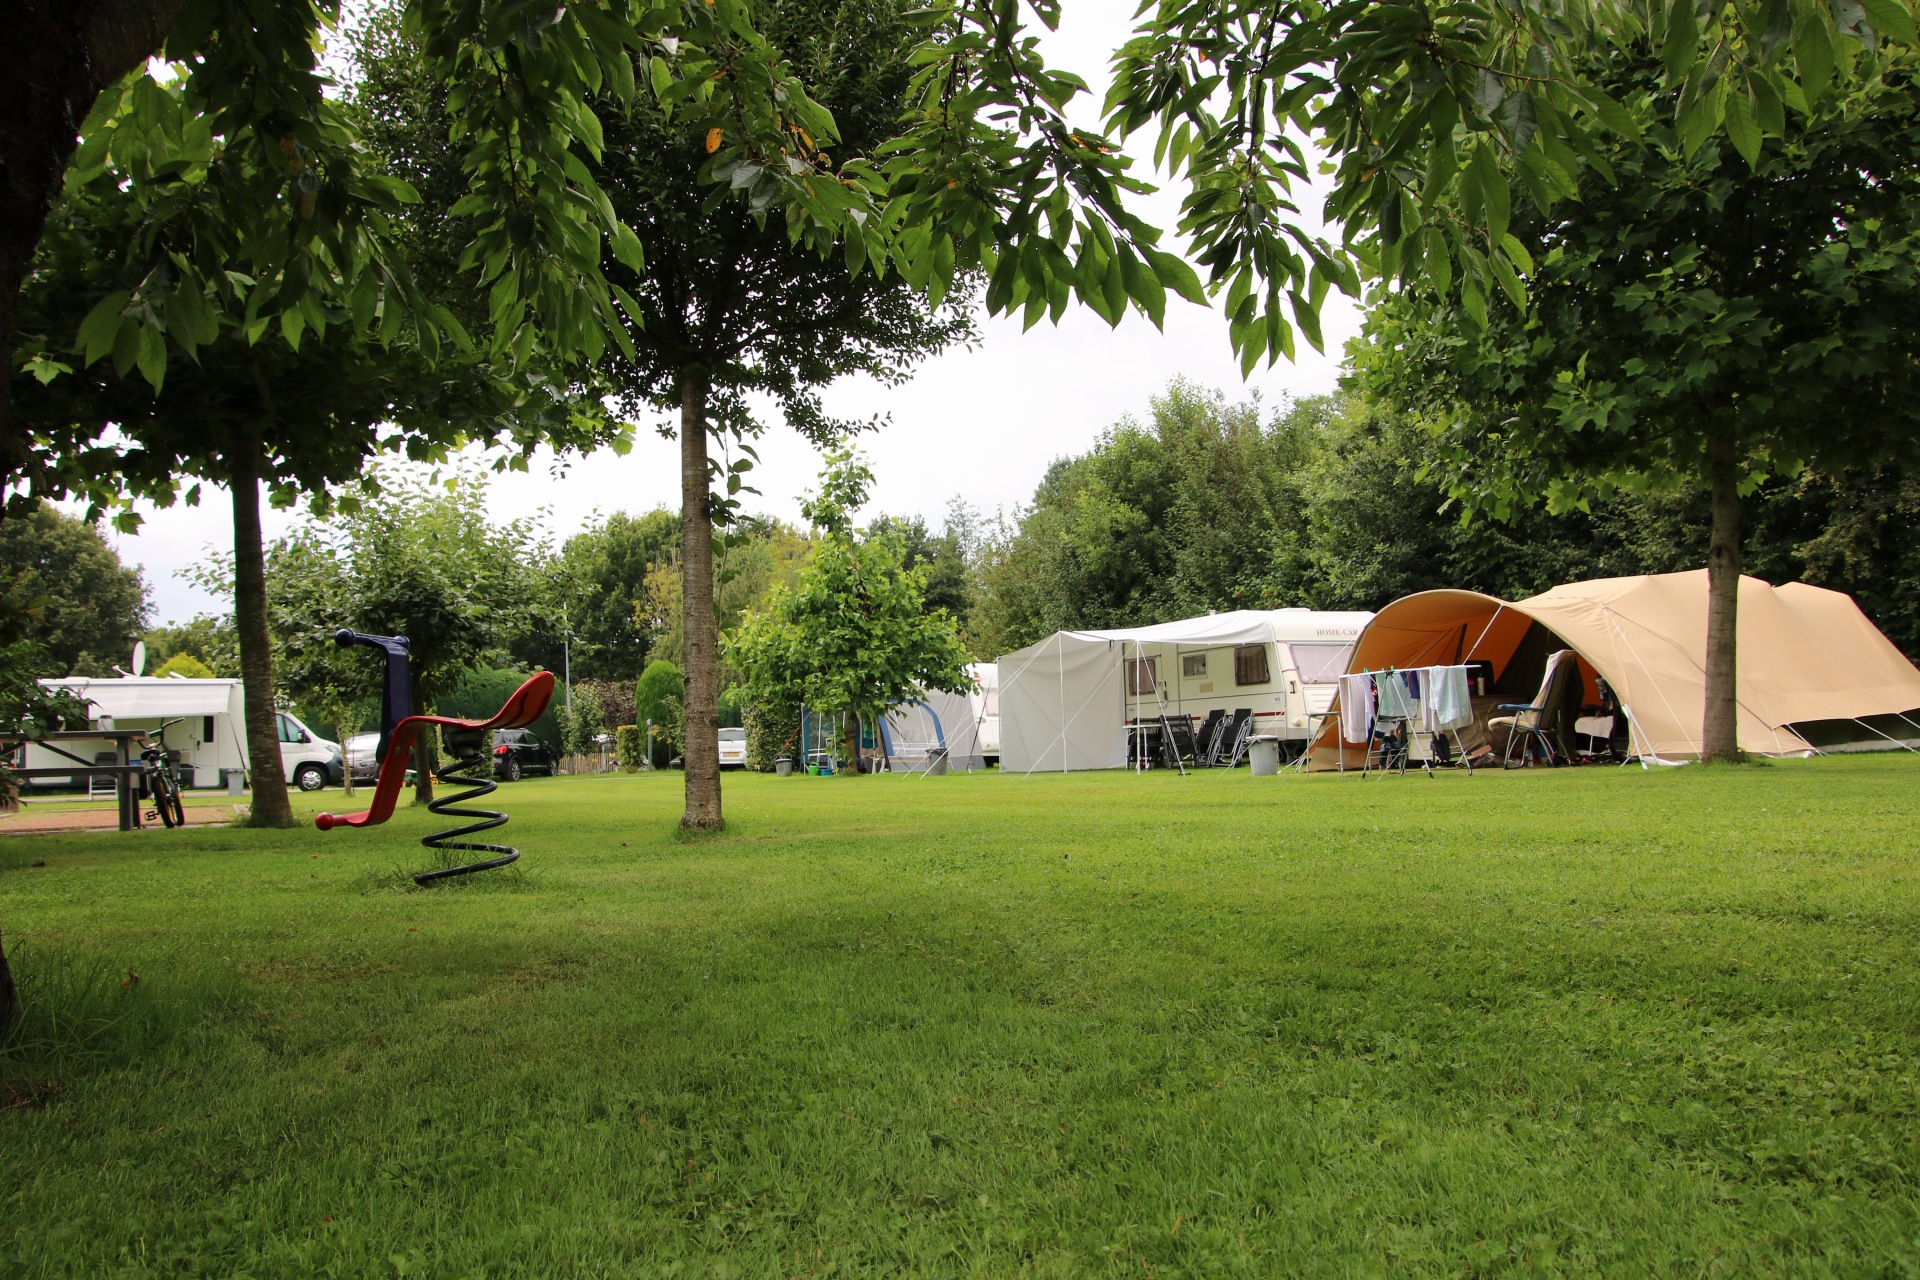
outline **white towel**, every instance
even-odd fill
[[[1345,742],[1360,744],[1370,743],[1374,716],[1372,675],[1362,673],[1341,676],[1338,683],[1340,735]]]
[[[1468,669],[1465,665],[1430,668],[1426,699],[1436,730],[1451,730],[1471,722],[1473,715],[1468,680]]]

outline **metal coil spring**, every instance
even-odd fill
[[[413,878],[420,885],[508,865],[520,857],[519,851],[513,847],[466,841],[460,838],[506,825],[509,816],[497,811],[458,808],[454,806],[492,793],[498,788],[491,776],[492,762],[483,756],[476,759],[457,760],[435,771],[435,778],[443,784],[457,781],[476,784],[470,789],[438,798],[428,804],[429,812],[446,816],[481,819],[467,825],[443,831],[424,837],[421,844],[437,850],[466,850],[502,855],[490,859],[417,873]],[[487,771],[479,776],[470,776],[476,766]]]

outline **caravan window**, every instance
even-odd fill
[[[1182,672],[1184,678],[1204,678],[1207,674],[1207,656],[1205,652],[1183,655],[1182,660]]]
[[[1293,644],[1291,650],[1302,684],[1334,684],[1347,669],[1353,645]]]
[[[1268,646],[1264,644],[1239,645],[1235,649],[1235,681],[1237,686],[1257,685],[1271,682],[1268,658]]]
[[[1144,658],[1126,661],[1128,696],[1153,695],[1157,690],[1157,658]]]

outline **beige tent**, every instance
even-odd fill
[[[1708,574],[1700,572],[1604,579],[1560,586],[1519,603],[1455,589],[1417,593],[1386,606],[1361,635],[1349,664],[1349,672],[1473,662],[1486,683],[1475,680],[1475,724],[1482,727],[1500,703],[1526,703],[1535,692],[1549,651],[1571,647],[1580,658],[1586,704],[1597,700],[1596,675],[1604,678],[1628,714],[1631,750],[1646,757],[1681,759],[1698,756],[1703,714]],[[1847,595],[1799,583],[1776,587],[1747,576],[1740,583],[1738,654],[1739,739],[1744,750],[1773,756],[1813,750],[1823,721],[1859,725],[1855,738],[1876,738],[1871,717],[1899,717],[1920,708],[1920,671],[1895,648]],[[1338,739],[1331,722],[1314,747],[1316,766],[1337,763]],[[1920,735],[1920,723],[1912,723],[1899,736]]]

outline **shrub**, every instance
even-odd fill
[[[663,767],[681,745],[680,728],[683,722],[681,703],[684,696],[684,678],[676,666],[662,659],[650,662],[636,684],[635,719],[651,723],[654,741],[652,756],[655,767]]]
[[[173,655],[153,674],[157,677],[169,677],[175,675],[191,679],[207,679],[214,678],[214,672],[197,658],[185,652]]]
[[[644,741],[642,731],[638,725],[624,724],[616,727],[614,732],[616,756],[621,769],[626,772],[636,772],[641,768],[644,760]]]
[[[762,772],[773,772],[775,759],[783,756],[798,760],[800,723],[798,708],[774,709],[750,704],[742,707],[742,719],[747,732],[748,768]]]

